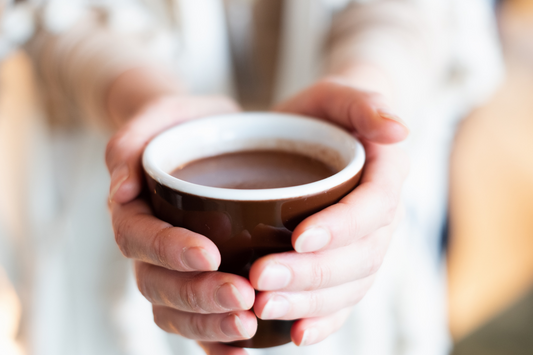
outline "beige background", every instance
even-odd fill
[[[460,127],[452,157],[451,176],[450,214],[451,240],[449,258],[449,282],[450,322],[452,333],[456,339],[461,339],[502,311],[529,290],[533,283],[533,1],[529,0],[507,1],[500,13],[500,24],[507,65],[507,79],[490,103],[471,115]]]

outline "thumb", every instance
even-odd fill
[[[239,110],[238,106],[231,100],[224,97],[217,97],[169,96],[152,101],[125,125],[122,129],[113,136],[108,143],[106,151],[106,163],[111,176],[110,199],[118,203],[127,203],[137,197],[141,191],[143,182],[143,173],[141,161],[143,152],[145,147],[151,139],[164,130],[185,121],[209,115],[235,112]]]
[[[407,138],[409,131],[404,121],[390,111],[381,95],[360,90],[335,80],[324,80],[276,107],[276,111],[300,114],[325,119],[337,124],[365,139],[375,143],[388,144],[399,142]]]

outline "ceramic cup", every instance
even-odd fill
[[[253,262],[259,258],[271,253],[279,253],[293,250],[291,243],[291,235],[296,226],[307,217],[337,202],[356,187],[360,178],[365,159],[364,148],[351,134],[336,126],[321,120],[295,115],[266,113],[241,113],[208,117],[180,124],[160,134],[149,143],[144,152],[143,161],[154,214],[159,218],[175,226],[183,227],[210,238],[220,250],[221,260],[219,271],[237,274],[246,277]],[[336,168],[339,172],[323,180],[299,186],[270,189],[245,190],[208,187],[187,182],[169,175],[174,169],[184,164],[201,158],[245,150],[267,150],[271,149],[299,153],[322,161]],[[280,345],[290,342],[290,329],[293,321],[265,320],[258,319],[258,330],[252,339],[230,343],[239,347],[262,348]]]

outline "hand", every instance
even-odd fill
[[[140,158],[145,144],[160,131],[184,120],[205,115],[236,110],[235,106],[223,100],[188,98],[161,99],[150,103],[125,126],[109,143],[106,158],[111,175],[110,206],[117,242],[125,255],[136,260],[136,272],[139,288],[148,300],[154,304],[154,316],[157,324],[165,330],[201,341],[206,352],[211,354],[244,354],[245,350],[229,347],[219,343],[247,338],[256,332],[255,316],[248,310],[254,302],[254,291],[248,280],[237,276],[214,272],[220,263],[220,255],[212,242],[205,237],[181,228],[174,227],[153,217],[145,202],[136,198],[141,190],[143,180]],[[309,104],[298,107],[304,101],[298,99],[287,105],[291,111],[334,119],[345,120],[344,125],[362,132],[361,136],[375,134],[371,139],[390,142],[402,139],[401,134],[406,134],[406,130],[391,122],[384,123],[384,127],[366,122],[374,118],[372,109],[364,114],[349,116],[323,114],[326,107],[319,106],[308,112],[302,108],[312,108]],[[368,162],[361,186],[368,186],[364,195],[379,196],[379,192],[372,193],[373,189],[380,189],[380,184],[387,185],[387,181],[374,180],[374,175],[388,175],[387,166],[392,174],[399,174],[401,169],[388,161],[395,160],[396,150],[367,143]],[[302,340],[303,332],[316,322],[318,329],[328,328],[329,334],[342,324],[344,315],[342,311],[329,316],[314,319],[310,318],[299,321],[293,328],[293,340],[301,346],[321,339]],[[350,89],[343,102],[360,101],[359,107],[371,102],[370,95]],[[261,290],[257,276],[264,273],[261,263],[268,263],[268,257],[258,261],[253,267],[260,272],[251,278]],[[387,228],[383,228],[378,237],[368,235],[368,239],[384,240],[391,236]],[[300,236],[309,220],[326,212],[326,210],[305,221],[296,229],[294,237]],[[262,315],[266,301],[262,306],[257,299],[255,312]],[[367,244],[366,250],[375,245],[378,257],[378,246],[386,247],[386,242]],[[385,186],[384,193],[400,191],[394,186]],[[312,98],[317,89],[311,89],[311,95],[304,93],[302,97]],[[395,209],[395,196],[391,196],[391,210]],[[274,293],[260,293],[264,300]],[[382,135],[375,133],[383,129],[390,131]],[[331,248],[341,249],[335,243],[331,243]],[[332,93],[326,84],[326,93]],[[325,283],[316,289],[329,286]],[[300,245],[295,245],[296,249],[301,251]],[[293,312],[292,317],[301,318]],[[359,105],[352,104],[355,110]],[[363,235],[364,229],[357,235]],[[365,287],[362,281],[362,293]]]
[[[149,101],[109,142],[106,153],[106,162],[111,175],[110,206],[113,226],[117,243],[125,256],[134,260],[138,286],[142,294],[152,303],[155,321],[163,329],[195,340],[225,342],[249,338],[255,333],[257,325],[256,317],[250,310],[254,301],[254,291],[247,279],[234,275],[215,272],[220,263],[220,254],[214,243],[205,237],[182,228],[174,227],[154,217],[147,203],[139,197],[144,181],[141,163],[142,151],[150,139],[165,129],[184,121],[207,115],[237,111],[238,107],[232,101],[222,98],[209,98],[168,96]],[[226,354],[240,354],[242,350],[209,343],[209,349],[215,349],[219,346],[228,348]]]
[[[206,97],[170,95],[152,99],[134,114],[109,141],[106,150],[106,163],[111,176],[110,193],[109,199],[122,204],[132,201],[139,195],[142,189],[144,180],[141,159],[145,147],[151,139],[166,129],[186,121],[205,116],[235,112],[239,111],[239,107],[230,99],[223,97]]]
[[[340,328],[347,318],[352,306],[359,302],[369,289],[382,262],[392,234],[400,219],[401,211],[398,207],[402,185],[408,171],[406,158],[398,147],[381,145],[376,143],[394,143],[406,138],[408,131],[400,119],[388,112],[381,96],[360,91],[332,79],[315,85],[277,108],[280,111],[296,113],[322,118],[333,122],[354,133],[364,144],[367,156],[364,172],[359,186],[339,202],[304,220],[295,230],[292,236],[292,242],[296,251],[266,256],[256,261],[250,270],[250,281],[255,289],[262,291],[256,295],[254,311],[261,319],[299,319],[293,326],[291,334],[294,343],[298,345],[309,345],[319,342]]]

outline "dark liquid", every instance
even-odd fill
[[[336,173],[336,170],[320,161],[300,154],[278,151],[259,150],[255,151],[244,151],[219,155],[190,162],[174,170],[170,175],[185,181],[205,186],[235,189],[264,189],[296,186],[315,182],[326,178]]]

